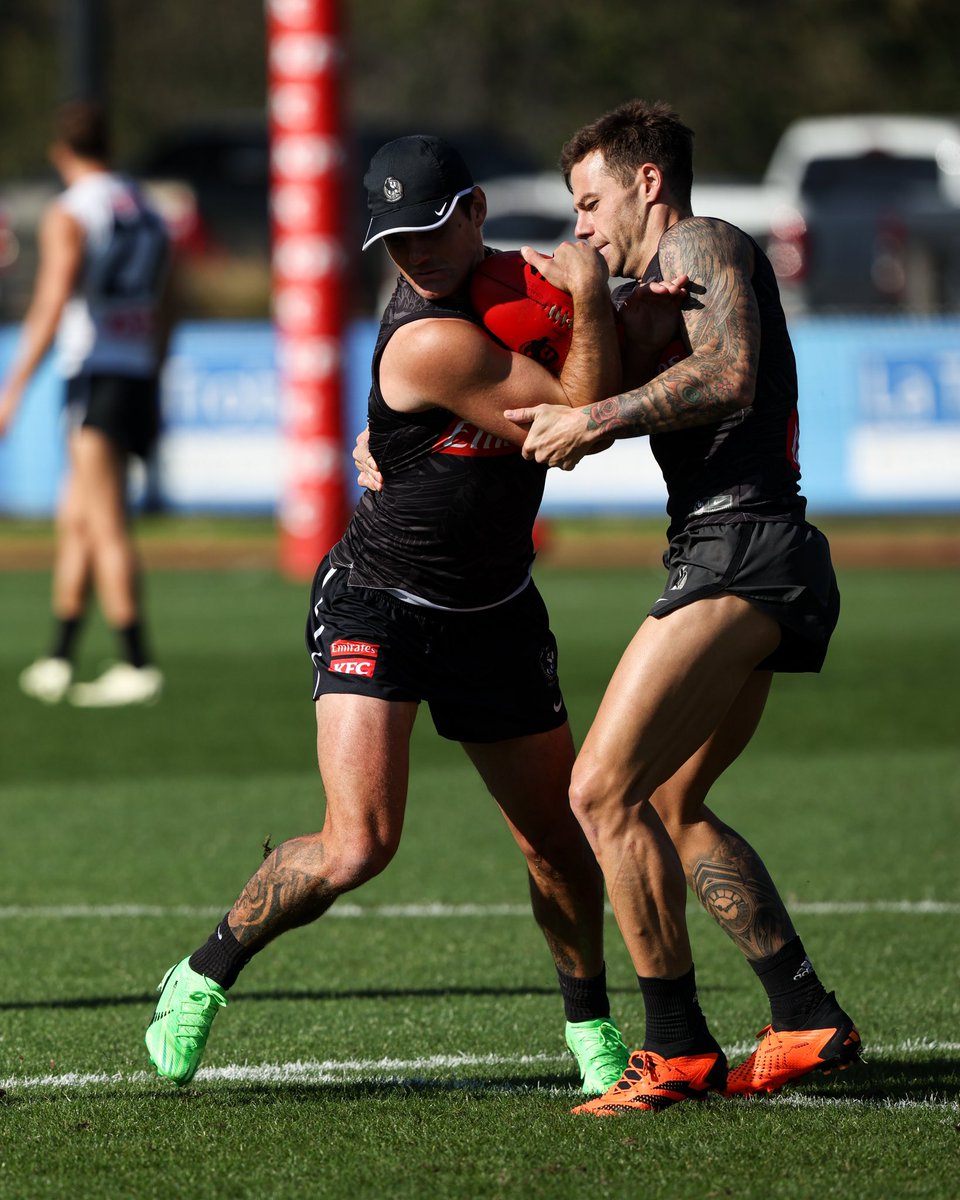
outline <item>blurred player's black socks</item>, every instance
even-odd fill
[[[121,646],[121,650],[126,661],[136,668],[140,668],[150,663],[150,657],[146,649],[143,627],[139,621],[123,628],[117,628],[116,632]]]
[[[84,620],[83,615],[73,618],[59,620],[56,625],[50,657],[72,661],[76,640]]]
[[[606,987],[605,964],[599,974],[589,978],[579,978],[566,974],[557,967],[557,974],[564,1005],[565,1017],[568,1022],[579,1022],[607,1018],[610,1014],[610,1007]]]
[[[801,940],[797,935],[774,954],[758,960],[749,960],[767,994],[771,1008],[771,1023],[774,1029],[784,1031],[820,1027],[809,1022],[825,996],[826,992],[806,954]]]
[[[189,963],[192,970],[209,978],[226,990],[234,984],[242,969],[254,955],[239,943],[229,928],[226,914],[206,943],[190,956]]]
[[[695,970],[692,966],[688,973],[676,980],[637,976],[645,1008],[646,1030],[643,1048],[668,1058],[686,1055],[720,1052],[720,1048],[710,1032],[699,1004],[696,987]]]

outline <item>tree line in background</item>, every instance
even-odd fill
[[[344,113],[354,127],[489,131],[516,144],[537,167],[551,168],[562,143],[574,128],[633,95],[668,99],[697,133],[697,165],[701,174],[759,176],[781,131],[794,117],[835,112],[929,112],[955,115],[960,109],[956,66],[960,11],[953,0],[734,0],[724,3],[684,0],[659,5],[635,0],[369,0],[341,0],[345,50]],[[198,119],[263,113],[266,82],[263,0],[169,0],[150,6],[135,0],[100,0],[108,41],[108,90],[119,162],[134,166],[161,132]],[[4,0],[0,13],[0,101],[5,118],[0,148],[0,183],[44,171],[52,111],[63,95],[63,0]]]

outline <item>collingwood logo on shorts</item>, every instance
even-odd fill
[[[670,586],[669,590],[673,590],[678,591],[683,589],[687,581],[688,575],[688,569],[686,565],[682,565],[678,571],[675,582]]]
[[[549,684],[555,683],[557,679],[557,652],[555,648],[547,646],[541,651],[540,660],[540,665],[545,678]]]

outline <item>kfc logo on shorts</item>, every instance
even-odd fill
[[[327,668],[329,672],[366,678],[373,678],[380,645],[361,640],[338,639],[330,644],[330,662]]]
[[[374,660],[366,659],[336,659],[331,662],[328,668],[329,672],[345,675],[351,675],[372,678],[376,664]]]

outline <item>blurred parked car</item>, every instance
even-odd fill
[[[188,185],[196,199],[199,217],[212,240],[229,253],[269,253],[268,207],[269,155],[265,121],[256,117],[197,122],[163,131],[136,166],[136,173],[140,178],[174,180]]]
[[[960,124],[942,117],[866,114],[805,119],[788,126],[773,154],[762,185],[771,211],[769,251],[787,304],[804,310],[887,311],[905,310],[921,312],[960,309]]]

